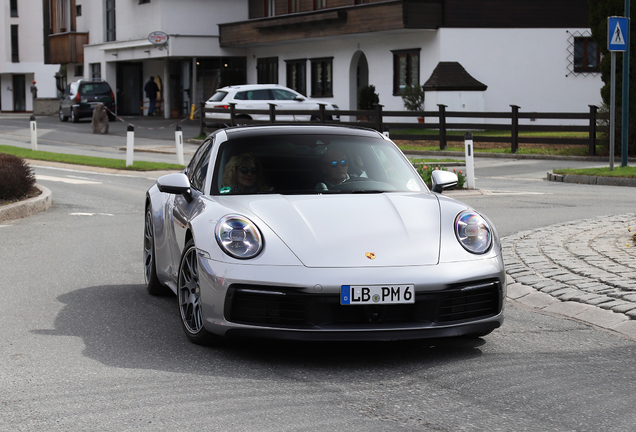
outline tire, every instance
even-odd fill
[[[116,120],[116,117],[110,113],[107,113],[108,118],[109,122],[112,122]]]
[[[79,121],[79,117],[76,109],[72,108],[71,109],[71,116],[70,118],[73,123],[78,123]]]
[[[61,122],[67,122],[68,120],[68,116],[65,116],[61,107],[59,109],[59,118]]]
[[[172,293],[170,288],[161,283],[157,275],[156,268],[155,252],[154,231],[152,220],[152,211],[150,206],[147,207],[145,219],[144,240],[144,250],[143,254],[144,268],[144,277],[148,293],[154,296],[164,296]]]
[[[199,279],[197,250],[194,242],[191,238],[187,243],[184,249],[179,268],[177,290],[178,305],[183,329],[186,335],[191,342],[200,345],[207,345],[218,344],[223,338],[217,335],[212,334],[204,328]]]

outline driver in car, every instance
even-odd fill
[[[327,188],[330,189],[347,181],[350,177],[348,173],[348,162],[345,154],[342,150],[335,148],[330,148],[323,158],[320,166],[325,178],[324,183],[319,183],[316,187],[316,189],[323,189]]]

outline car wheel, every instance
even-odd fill
[[[197,250],[194,242],[191,238],[187,243],[184,250],[179,268],[177,291],[178,302],[182,325],[186,335],[193,343],[201,345],[208,345],[219,342],[222,338],[209,332],[204,328],[199,277]]]
[[[63,111],[61,107],[59,109],[59,117],[60,121],[65,122],[68,120],[68,117],[63,114]]]
[[[149,205],[146,211],[144,237],[144,250],[143,254],[144,264],[144,276],[147,290],[151,295],[162,296],[171,293],[171,289],[162,284],[158,278],[156,270],[155,250],[154,233],[154,229],[152,221],[152,211]]]
[[[72,108],[71,109],[71,117],[70,117],[72,122],[74,123],[78,123],[79,121],[79,117],[76,109]]]

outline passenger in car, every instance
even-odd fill
[[[242,154],[232,157],[225,166],[222,182],[222,186],[220,192],[223,194],[253,193],[271,191],[273,188],[266,186],[263,176],[262,164],[250,153],[242,153]]]

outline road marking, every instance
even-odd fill
[[[93,181],[84,179],[74,178],[62,177],[58,177],[43,175],[36,175],[36,179],[39,180],[58,182],[73,184],[101,184],[101,182]]]
[[[494,190],[493,190],[482,190],[483,195],[545,195],[546,193],[539,192],[517,191]]]

